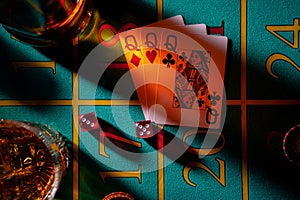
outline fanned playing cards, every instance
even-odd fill
[[[146,26],[137,28],[120,33],[119,37],[130,72],[146,120],[149,120],[158,124],[218,129],[221,123],[224,105],[224,77],[225,73],[228,38],[224,36],[214,35],[208,35],[206,25],[202,24],[185,25],[182,16],[178,15]]]

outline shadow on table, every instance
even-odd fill
[[[299,191],[297,187],[300,176],[300,169],[290,164],[280,153],[272,157],[268,157],[270,152],[265,151],[266,144],[261,142],[256,145],[256,141],[262,140],[265,141],[267,135],[252,135],[242,136],[241,117],[241,108],[237,105],[228,105],[227,114],[224,128],[222,131],[225,136],[226,143],[224,149],[221,153],[231,160],[227,162],[236,164],[237,172],[241,177],[242,161],[243,153],[242,140],[249,144],[247,149],[249,157],[245,156],[248,162],[249,180],[253,183],[258,180],[257,184],[258,186],[260,178],[264,183],[273,185],[295,195],[300,195]],[[1,76],[1,90],[13,99],[45,99],[45,101],[52,98],[57,92],[57,82],[46,74],[38,74],[27,76],[16,74],[13,69],[5,69]],[[105,23],[107,21],[113,24],[118,24],[117,30],[124,24],[130,22],[134,22],[139,26],[155,21],[155,10],[148,5],[141,4],[136,1],[130,1],[107,1],[103,2],[99,1],[95,1],[95,8],[98,12],[101,22]],[[35,48],[49,58],[54,60],[72,72],[76,72],[80,64],[87,55],[99,42],[97,39],[97,34],[95,34],[91,41],[85,40],[85,42],[74,48],[84,49],[76,59],[73,56],[74,47],[70,44],[57,48]],[[89,195],[97,191],[100,195],[104,195],[101,189],[112,191],[113,189],[106,186],[101,182],[100,177],[94,177],[105,167],[83,152],[80,152],[80,182],[79,186],[83,191],[83,196],[86,190],[87,196],[83,199],[89,199]],[[241,77],[232,74],[240,74],[240,60],[239,55],[235,52],[230,52],[232,48],[230,46],[225,82],[225,87],[228,87],[228,94],[235,99],[240,99],[240,81]],[[266,79],[265,74],[250,71],[249,74],[257,80],[257,87],[265,87],[266,91],[271,89],[274,94],[274,98],[282,98],[281,93],[286,94],[283,98],[287,99],[292,98],[298,98],[299,91],[287,91],[286,86],[276,81],[268,79],[267,84],[265,86]],[[70,166],[66,178],[57,194],[59,196],[64,195],[65,188],[68,192],[71,196],[70,186],[72,183],[72,166]],[[171,153],[166,152],[166,155],[183,165],[192,160],[199,160],[193,155],[186,153],[179,158],[173,158]],[[4,64],[7,57],[11,54],[25,54],[21,49],[8,49],[4,52],[5,45],[2,45],[3,50],[1,55],[2,65],[9,65],[10,63]],[[165,142],[166,144],[172,140],[176,143],[183,143],[170,132],[165,132]],[[111,127],[106,130],[120,136],[124,136],[108,123],[99,119],[100,123],[105,127]],[[154,148],[157,148],[157,137],[153,137],[145,141]],[[97,23],[91,24],[90,30],[98,30],[92,27],[98,27],[99,20],[93,19]],[[113,84],[107,82],[104,87],[109,90],[113,90]],[[113,72],[107,75],[107,79],[111,80],[116,79]],[[256,132],[266,134],[266,131],[274,127],[270,123],[270,127],[263,131]],[[119,184],[118,188],[125,190],[129,189],[124,185]],[[257,90],[260,97],[264,97],[262,90]],[[280,120],[272,123],[280,127]],[[255,129],[251,129],[248,133],[254,133]],[[252,119],[254,126],[257,119]],[[179,149],[186,148],[180,144]],[[126,150],[131,150],[124,146],[122,147]],[[248,68],[258,67],[249,65]],[[295,116],[296,122],[300,118]],[[98,184],[89,184],[94,181]],[[0,39],[2,44],[6,42]],[[253,93],[253,90],[246,95]],[[249,120],[247,124],[252,123]],[[285,130],[290,127],[284,127]],[[203,158],[201,161],[206,162]],[[300,110],[297,106],[297,111]]]
[[[77,192],[79,199],[89,200],[93,200],[96,198],[101,199],[105,196],[113,192],[125,192],[129,194],[135,198],[140,199],[150,200],[151,197],[145,197],[140,195],[144,195],[136,191],[132,191],[132,188],[125,184],[119,179],[109,180],[101,177],[100,172],[105,172],[110,170],[115,171],[115,169],[111,168],[100,162],[84,150],[79,149],[78,157],[73,155],[72,149],[74,144],[73,145],[69,140],[67,144],[70,151],[70,155],[71,161],[69,166],[64,176],[57,192],[54,199],[73,199],[73,194],[77,194],[73,192],[74,186],[78,189]],[[73,170],[78,171],[78,177],[73,179]],[[78,168],[74,169],[74,163],[77,163]],[[78,180],[78,183],[74,182],[72,182]]]

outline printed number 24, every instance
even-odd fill
[[[300,30],[299,19],[294,19],[294,23],[293,25],[275,26],[266,26],[266,29],[282,41],[294,49],[297,49],[299,46],[299,32]],[[285,61],[289,63],[295,68],[299,71],[300,71],[300,67],[291,59],[287,56],[283,54],[279,53],[275,53],[277,54],[273,54],[267,59],[266,64],[267,71],[271,76],[275,78],[279,78],[279,76],[274,73],[272,69],[272,64],[276,61],[281,60]],[[277,33],[278,31],[282,31],[286,32],[291,31],[293,32],[293,42],[291,42],[284,38],[284,37]]]

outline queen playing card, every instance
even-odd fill
[[[220,125],[222,117],[222,109],[224,106],[224,85],[223,83],[225,71],[227,45],[228,41],[227,37],[221,36],[207,35],[203,25],[199,26],[195,25],[185,29],[182,25],[159,27],[152,26],[150,27],[143,27],[121,33],[120,38],[124,53],[128,55],[128,45],[126,42],[127,35],[134,35],[138,44],[138,52],[129,51],[130,55],[125,57],[131,70],[134,66],[140,68],[139,73],[132,73],[132,78],[136,86],[146,120],[150,120],[158,124],[164,124],[180,126],[187,126],[218,129]],[[138,85],[144,83],[143,89],[138,90]],[[132,63],[137,59],[139,63]],[[197,35],[195,30],[200,30]]]

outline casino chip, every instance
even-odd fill
[[[113,192],[105,196],[102,200],[134,200],[134,198],[129,194],[125,192]]]
[[[283,140],[283,150],[285,155],[291,163],[295,164],[296,166],[300,166],[300,125],[297,125],[289,130],[285,135],[284,139]]]

